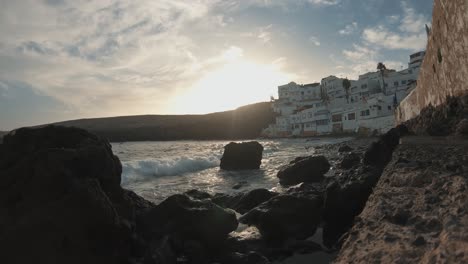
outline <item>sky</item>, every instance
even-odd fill
[[[430,24],[433,4],[431,0],[167,0],[0,0],[0,130],[9,130],[19,127],[72,119],[111,116],[147,114],[194,114],[228,110],[246,104],[269,100],[271,96],[277,97],[277,86],[293,81],[300,83],[318,82],[324,77],[331,75],[356,79],[359,74],[375,70],[378,62],[383,61],[388,68],[399,69],[406,66],[411,53],[424,49],[427,41],[424,24]]]

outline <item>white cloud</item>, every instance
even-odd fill
[[[386,17],[386,21],[390,24],[394,24],[400,21],[400,16],[398,15],[391,15]]]
[[[430,21],[424,15],[419,14],[404,1],[401,1],[401,7],[404,14],[399,23],[398,30],[390,30],[387,26],[381,25],[364,29],[362,37],[365,42],[369,44],[388,49],[396,50],[399,49],[417,51],[425,48],[427,40],[427,38],[424,25]],[[387,17],[387,22],[390,18],[390,24],[396,21],[395,20],[401,18],[398,16]]]
[[[401,5],[404,13],[404,16],[402,20],[401,19],[401,24],[399,28],[402,32],[414,33],[418,33],[425,30],[425,24],[429,24],[429,21],[424,15],[416,13],[416,11],[407,4],[406,1],[402,1]]]
[[[372,49],[368,47],[358,45],[354,44],[353,46],[353,50],[343,50],[343,54],[347,59],[352,60],[358,60],[367,58],[367,59],[375,57],[377,53],[377,51]]]
[[[258,30],[259,32],[257,36],[257,38],[261,40],[263,43],[268,44],[269,44],[272,38],[272,35],[271,30],[273,25],[271,24],[269,25],[264,27],[260,27]]]
[[[308,0],[309,3],[317,5],[335,5],[340,3],[342,1],[340,0]]]
[[[42,93],[64,102],[84,116],[127,114],[165,111],[166,98],[172,96],[179,90],[187,87],[203,73],[219,61],[211,60],[216,54],[210,53],[199,56],[196,51],[199,45],[192,38],[201,30],[212,32],[217,28],[225,26],[228,22],[221,15],[210,12],[218,4],[217,0],[186,1],[176,0],[112,1],[108,0],[98,1],[50,1],[21,0],[3,2],[0,11],[0,34],[8,37],[0,39],[0,80],[9,81],[17,80],[31,84]]]
[[[358,25],[357,22],[353,22],[350,24],[346,25],[344,29],[339,30],[339,34],[344,35],[349,35],[353,33],[358,29]]]
[[[311,36],[309,39],[310,42],[316,46],[320,46],[321,44],[318,38],[314,36]]]
[[[379,27],[369,28],[365,29],[363,33],[363,38],[367,43],[388,49],[402,49],[415,51],[420,50],[425,48],[426,42],[427,37],[425,32],[416,33],[412,34],[408,34],[397,32],[392,32],[387,28],[383,26],[377,26]]]

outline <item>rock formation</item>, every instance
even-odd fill
[[[232,142],[225,146],[223,155],[221,159],[220,168],[224,170],[242,170],[259,169],[261,164],[263,150],[263,146],[259,143],[255,141],[248,142],[238,143]]]
[[[319,182],[323,180],[323,175],[330,169],[330,165],[327,159],[323,156],[312,156],[308,157],[300,157],[295,159],[285,166],[280,169],[277,175],[282,185],[295,185],[304,182]]]

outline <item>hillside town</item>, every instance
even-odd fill
[[[278,99],[272,99],[274,112],[278,114],[276,118],[276,123],[271,125],[263,131],[263,135],[268,137],[311,136],[348,133],[379,134],[386,132],[395,125],[395,111],[400,102],[415,88],[421,64],[425,55],[425,50],[410,55],[408,67],[399,71],[387,69],[383,63],[377,64],[377,71],[364,74],[359,76],[358,80],[351,80],[330,76],[322,79],[320,83],[300,84],[293,82],[278,87]]]

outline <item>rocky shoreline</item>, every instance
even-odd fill
[[[322,227],[322,214],[324,199],[325,181],[295,186],[282,194],[260,189],[233,196],[218,194],[213,195],[194,190],[182,194],[174,195],[157,205],[147,201],[130,191],[122,189],[120,185],[122,168],[119,159],[114,155],[108,142],[81,129],[51,126],[40,128],[26,128],[17,130],[4,137],[4,143],[0,145],[0,175],[2,179],[0,198],[1,209],[0,244],[4,250],[0,251],[0,258],[10,263],[30,263],[36,261],[54,263],[174,263],[265,263],[286,258],[297,252],[310,252],[327,250],[317,243],[305,240]],[[324,146],[328,153],[330,148],[339,146]],[[21,254],[25,249],[30,254]],[[318,173],[324,174],[329,168]],[[332,159],[332,163],[340,162]]]
[[[114,155],[108,142],[81,129],[50,126],[36,129],[20,129],[6,136],[4,143],[0,145],[0,176],[3,180],[0,187],[0,246],[4,249],[0,253],[0,258],[8,263],[163,263],[294,263],[290,256],[310,256],[310,261],[328,263],[338,254],[337,262],[342,263],[367,260],[366,252],[359,247],[364,239],[368,239],[368,246],[377,243],[375,250],[386,245],[378,243],[368,237],[382,235],[381,241],[388,241],[390,236],[366,228],[386,228],[394,233],[379,217],[383,214],[373,207],[387,201],[408,210],[406,203],[377,196],[391,191],[392,179],[404,168],[426,168],[418,160],[431,160],[437,157],[423,156],[429,151],[399,146],[400,138],[410,133],[405,126],[395,128],[378,139],[360,139],[343,143],[318,147],[312,157],[299,157],[282,168],[278,176],[285,188],[281,193],[258,189],[236,195],[212,194],[194,190],[171,196],[156,205],[121,187],[120,180],[122,169],[119,159]],[[458,214],[436,223],[421,216],[415,225],[434,227],[445,226],[444,222],[466,221],[466,196],[457,195],[460,206],[449,210]],[[412,243],[428,245],[442,245],[430,239],[431,233],[409,238]],[[235,161],[224,160],[230,170],[241,165],[248,153],[243,151],[241,155],[231,155]],[[424,200],[432,201],[433,211],[441,201],[452,201],[454,197],[443,198],[428,192]],[[405,222],[405,211],[400,214],[390,208],[388,221]],[[458,193],[466,184],[466,177],[456,177],[457,185],[446,190]],[[257,149],[251,154],[256,160],[249,165],[257,168],[260,146],[256,144],[246,144]],[[447,170],[465,171],[464,162],[446,166]],[[447,156],[455,160],[466,149],[458,149]],[[444,234],[453,239],[462,239],[448,228]],[[423,155],[419,157],[412,162],[411,155]],[[443,247],[453,249],[448,241]],[[427,182],[419,176],[415,181]],[[406,198],[413,200],[413,193]],[[430,166],[442,166],[436,162]]]

